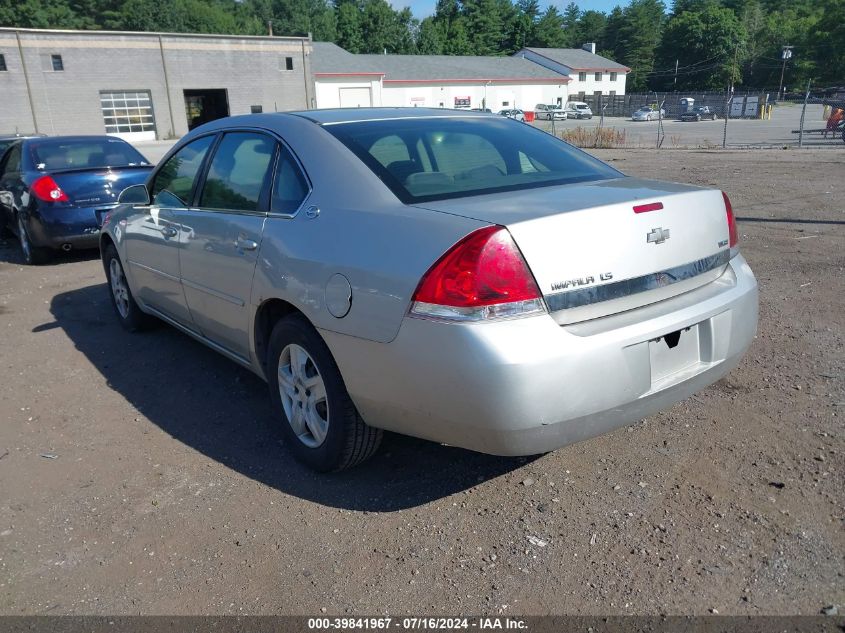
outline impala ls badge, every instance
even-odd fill
[[[663,244],[670,236],[670,230],[659,227],[657,228],[653,228],[647,235],[647,243]]]

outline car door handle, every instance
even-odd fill
[[[163,236],[167,238],[174,237],[177,235],[177,231],[175,228],[168,226],[164,226],[159,229]]]
[[[256,241],[244,238],[245,237],[239,237],[236,241],[236,246],[239,250],[243,250],[252,251],[258,249],[258,244]]]

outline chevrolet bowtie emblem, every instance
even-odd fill
[[[647,235],[647,243],[651,243],[660,244],[664,243],[670,236],[670,230],[659,227],[657,228],[653,228]]]

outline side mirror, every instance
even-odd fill
[[[120,194],[117,201],[122,204],[136,204],[145,205],[150,204],[150,197],[146,185],[142,184],[137,184],[124,189]]]

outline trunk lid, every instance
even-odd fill
[[[506,226],[526,260],[555,319],[563,325],[627,310],[668,298],[701,286],[721,276],[730,256],[728,226],[722,192],[684,185],[624,177],[616,179],[425,203],[420,206]],[[652,210],[635,212],[634,207],[643,205],[663,206]]]
[[[45,175],[51,176],[58,185],[67,195],[71,199],[64,206],[81,207],[106,207],[116,204],[120,193],[129,186],[144,183],[152,169],[153,165],[139,165],[135,166],[77,170],[63,170],[39,172],[36,178]]]

